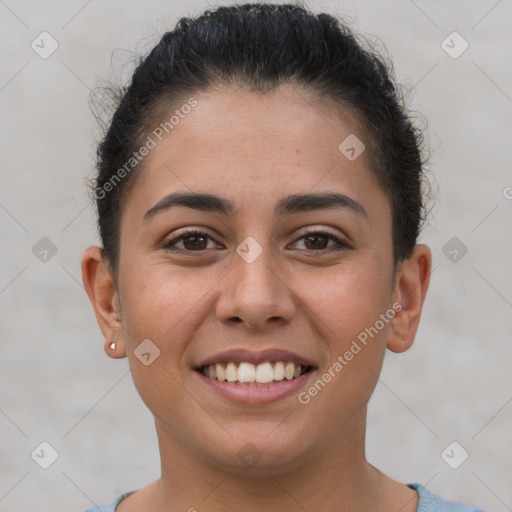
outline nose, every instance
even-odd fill
[[[285,277],[271,267],[272,262],[267,249],[256,260],[250,263],[237,256],[234,263],[235,267],[226,277],[222,284],[222,291],[216,306],[216,313],[219,320],[226,324],[242,323],[254,330],[261,330],[270,324],[287,323],[291,320],[295,312],[296,305],[294,299],[294,294]],[[273,267],[278,268],[274,263]]]

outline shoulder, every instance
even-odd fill
[[[97,505],[84,511],[85,512],[115,512],[115,510],[120,501],[131,494],[136,491],[131,491],[126,493],[125,493],[113,500],[109,502],[103,504]]]
[[[407,485],[416,490],[419,496],[419,500],[417,512],[485,512],[481,509],[473,506],[461,504],[445,500],[434,494],[420,484],[413,483]]]

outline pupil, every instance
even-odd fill
[[[198,235],[192,235],[183,239],[183,241],[185,248],[189,250],[198,249],[203,249],[205,248],[204,244],[205,240],[206,237]],[[188,243],[192,240],[196,240],[191,243]]]
[[[325,248],[325,243],[321,243],[326,241],[324,240],[327,238],[323,235],[319,234],[313,234],[315,235],[311,235],[306,238],[306,246],[308,246],[308,240],[314,240],[313,244],[314,248],[321,248],[319,249]]]

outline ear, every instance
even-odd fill
[[[392,320],[387,343],[387,348],[394,352],[402,352],[410,348],[414,340],[418,327],[424,301],[430,280],[432,258],[430,250],[425,244],[417,244],[411,257],[401,262],[396,272],[394,294],[394,301],[401,305],[401,309],[397,312]]]
[[[105,339],[104,350],[110,357],[117,358],[126,357],[126,352],[121,323],[121,315],[119,299],[110,265],[99,247],[94,246],[88,248],[83,254],[81,263],[83,283],[93,308],[99,325]]]

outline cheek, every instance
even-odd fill
[[[220,277],[215,274],[195,271],[189,268],[173,269],[167,264],[163,263],[140,266],[125,277],[123,292],[123,325],[125,329],[125,340],[128,350],[133,352],[142,340],[149,339],[157,345],[169,365],[175,366],[186,348],[187,342],[205,318],[205,310],[209,303],[208,291],[214,289]]]
[[[198,323],[204,320],[204,314],[208,301],[207,291],[214,286],[215,280],[202,276],[191,274],[191,270],[171,271],[168,266],[155,264],[144,267],[134,265],[133,271],[125,274],[122,295],[122,309],[124,336],[129,363],[134,384],[141,398],[157,418],[169,411],[186,411],[190,415],[190,403],[187,407],[187,394],[183,392],[184,374],[188,369],[181,365],[189,341],[198,327]],[[173,421],[178,424],[186,419],[179,420],[175,417]],[[150,356],[145,358],[140,355],[149,352]],[[164,423],[171,424],[168,417]]]
[[[336,354],[359,335],[364,329],[374,325],[382,313],[391,307],[390,301],[391,295],[391,268],[384,266],[382,262],[370,258],[366,261],[360,261],[356,264],[341,265],[330,273],[326,273],[321,278],[301,279],[304,299],[309,308],[314,312],[319,327],[323,325],[325,329],[325,339],[329,340],[331,351],[335,350]]]
[[[184,397],[182,388],[190,370],[190,342],[204,325],[212,319],[211,312],[214,307],[213,301],[215,290],[224,273],[200,271],[192,268],[172,268],[168,262],[148,262],[145,266],[141,263],[125,276],[123,292],[123,324],[126,347],[134,382],[142,398],[151,409],[147,399],[156,400],[170,400],[174,403]],[[150,366],[145,367],[137,357],[141,342],[148,339],[155,345],[158,356]]]
[[[343,418],[353,418],[368,402],[377,382],[384,358],[387,334],[390,328],[389,319],[382,321],[381,316],[391,309],[389,289],[390,285],[385,273],[378,271],[379,266],[367,265],[359,267],[354,266],[344,271],[339,271],[329,279],[325,279],[323,289],[310,283],[304,283],[308,299],[307,302],[316,326],[320,330],[325,357],[321,368],[316,377],[299,397],[299,402],[305,406],[312,415],[322,419],[325,431],[338,432]]]

